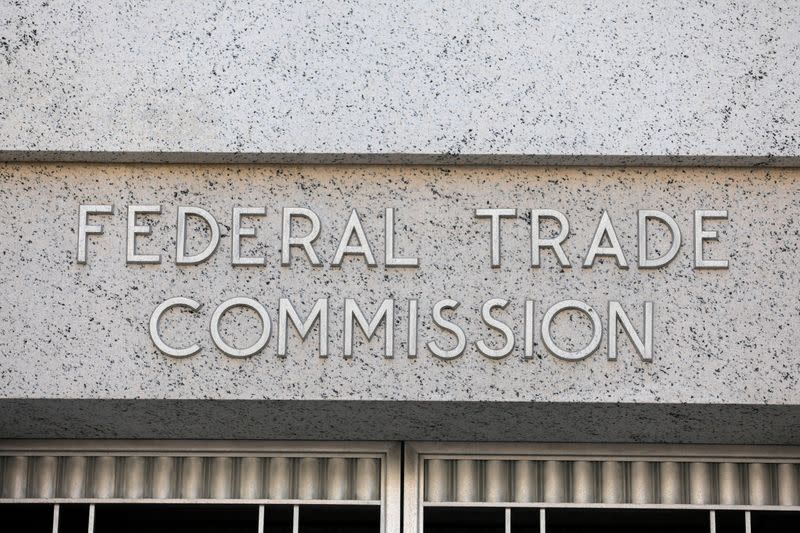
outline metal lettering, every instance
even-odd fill
[[[551,248],[555,254],[562,268],[570,268],[571,265],[561,245],[568,238],[570,229],[568,220],[561,212],[549,209],[532,209],[531,214],[531,265],[535,267],[540,267],[540,250],[543,248]],[[542,239],[540,235],[540,220],[544,218],[553,219],[559,221],[560,229],[558,235],[553,238]]]
[[[78,244],[77,247],[77,263],[84,264],[87,262],[87,243],[88,235],[98,235],[104,233],[103,225],[98,224],[96,225],[87,223],[89,214],[113,214],[113,205],[106,205],[102,204],[98,205],[92,205],[80,205],[79,210]]]
[[[243,216],[257,216],[261,217],[266,215],[266,207],[233,207],[232,213],[231,254],[231,265],[265,265],[267,260],[263,257],[241,257],[241,237],[253,237],[257,234],[255,228],[249,227],[242,227],[241,220]]]
[[[386,267],[416,267],[420,264],[417,258],[397,258],[394,256],[395,252],[394,247],[394,208],[387,208],[385,211],[385,263]]]
[[[269,339],[271,331],[271,321],[266,309],[260,303],[253,299],[244,297],[235,297],[225,301],[217,307],[212,316],[210,328],[212,339],[217,347],[225,354],[231,357],[238,358],[244,358],[252,356],[262,350],[267,343]],[[252,345],[246,348],[238,349],[230,345],[223,340],[219,331],[219,323],[222,316],[225,312],[234,307],[246,307],[254,310],[258,314],[262,324],[262,333],[259,339]]]
[[[666,265],[674,259],[678,253],[681,242],[681,234],[678,226],[672,217],[658,210],[638,210],[638,264],[639,268],[655,268]],[[665,254],[658,258],[652,259],[648,258],[648,242],[647,221],[650,219],[655,219],[667,225],[670,230],[671,236],[671,247]]]
[[[416,358],[418,349],[418,299],[410,299],[408,303],[408,316],[409,320],[408,333],[408,358]]]
[[[128,207],[127,226],[127,245],[126,262],[130,264],[157,264],[161,263],[161,254],[137,254],[136,249],[136,235],[150,235],[153,229],[148,225],[137,225],[136,218],[138,214],[161,214],[161,205],[132,205]]]
[[[516,217],[517,213],[516,209],[492,208],[476,209],[475,214],[476,218],[491,218],[491,266],[499,269],[501,260],[500,218]]]
[[[341,239],[333,260],[332,265],[340,268],[344,255],[363,255],[368,266],[373,267],[377,265],[368,242],[360,220],[357,211],[353,209],[349,218]],[[349,243],[354,234],[358,242],[358,245],[350,245]]]
[[[584,269],[593,266],[596,256],[607,256],[614,257],[617,263],[620,268],[628,268],[628,264],[626,260],[610,218],[605,209],[595,231],[593,240],[588,253],[583,264]],[[601,247],[602,242],[607,235],[610,245],[607,247]]]
[[[185,265],[194,264],[200,264],[209,258],[214,252],[219,244],[220,236],[219,225],[211,214],[204,209],[197,207],[179,206],[177,218],[177,240],[176,263]],[[211,239],[206,248],[197,254],[190,256],[186,256],[185,250],[187,237],[186,228],[187,216],[191,215],[202,218],[207,224],[211,231]]]
[[[303,249],[313,266],[320,266],[322,264],[314,250],[312,244],[319,236],[321,228],[320,218],[311,210],[306,208],[291,207],[282,209],[282,236],[281,259],[281,266],[289,266],[291,262],[291,255],[290,248],[297,245]],[[309,233],[302,237],[293,237],[291,234],[291,223],[292,217],[298,217],[305,218],[311,222],[311,229]]]
[[[546,348],[554,355],[559,358],[570,361],[577,361],[585,358],[592,354],[598,347],[600,343],[602,334],[602,326],[600,318],[594,309],[583,302],[575,300],[565,300],[555,304],[545,313],[541,327],[542,339]],[[575,352],[566,351],[557,346],[553,340],[550,331],[553,320],[557,314],[566,310],[577,310],[586,314],[592,322],[593,336],[591,340],[587,346],[580,350]]]
[[[193,299],[181,297],[174,297],[165,301],[155,308],[151,316],[149,322],[149,331],[151,339],[156,347],[163,353],[171,357],[180,358],[187,357],[195,354],[202,349],[197,343],[185,348],[175,348],[168,345],[161,338],[159,325],[161,316],[169,309],[173,307],[180,306],[187,307],[193,311],[197,311],[202,305]]]
[[[462,355],[466,346],[466,338],[463,329],[442,316],[442,311],[447,310],[455,310],[461,303],[451,299],[445,299],[437,302],[434,306],[432,312],[432,317],[435,324],[441,328],[455,335],[457,339],[457,343],[455,347],[449,350],[441,349],[435,341],[428,342],[427,346],[433,355],[441,359],[453,359]]]
[[[721,269],[727,269],[729,266],[729,260],[724,260],[704,259],[703,247],[704,241],[718,241],[719,238],[717,230],[706,230],[702,227],[705,219],[727,219],[728,215],[727,210],[696,210],[694,213],[694,264],[695,268]]]
[[[503,333],[506,340],[504,345],[498,349],[492,349],[482,340],[478,340],[476,343],[478,350],[487,357],[495,359],[500,359],[510,354],[514,348],[515,340],[513,332],[508,325],[495,318],[491,315],[491,311],[496,308],[505,309],[509,303],[506,299],[493,298],[484,303],[481,310],[481,316],[484,322],[490,327]]]
[[[644,313],[644,342],[639,335],[618,301],[609,301],[609,327],[608,360],[617,360],[617,326],[619,322],[623,329],[633,343],[642,360],[652,362],[653,358],[653,303],[649,301],[645,302]]]
[[[368,340],[372,338],[381,322],[383,321],[385,326],[385,343],[384,356],[387,358],[393,358],[394,300],[388,299],[383,300],[371,321],[368,321],[363,313],[354,300],[347,298],[345,302],[344,345],[344,358],[352,358],[353,354],[353,322],[356,321]]]
[[[529,359],[534,357],[535,336],[534,317],[534,302],[531,300],[526,300],[525,305],[525,336],[525,349],[524,358]]]
[[[280,357],[286,357],[287,339],[287,323],[289,318],[303,340],[306,339],[315,321],[319,320],[319,357],[328,357],[328,302],[327,298],[319,299],[314,305],[305,321],[302,321],[298,313],[287,298],[281,298],[279,302],[278,343],[277,355]]]

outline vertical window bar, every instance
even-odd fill
[[[746,510],[745,515],[745,533],[752,533],[751,524],[751,512]]]
[[[292,528],[292,532],[295,533],[299,533],[299,505],[295,504],[293,507]]]
[[[715,512],[716,511],[713,510],[709,511],[709,529],[710,533],[716,533],[716,521]]]
[[[511,533],[511,508],[505,508],[505,533]]]
[[[59,527],[60,504],[55,504],[53,507],[53,516],[52,533],[58,533]]]
[[[262,505],[259,505],[258,510],[258,530],[257,528],[258,533],[264,533],[265,511],[265,507],[262,503]]]
[[[546,509],[542,508],[539,513],[540,517],[540,533],[546,533]]]
[[[88,530],[87,528],[88,533],[94,533],[95,510],[95,506],[96,505],[92,504],[89,506],[88,523]]]

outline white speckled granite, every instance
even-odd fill
[[[800,405],[799,248],[800,170],[607,169],[569,168],[348,167],[13,165],[0,166],[0,339],[0,394],[3,398],[341,400],[739,404]],[[566,298],[580,298],[595,306],[604,318],[608,299],[619,299],[639,325],[643,300],[655,301],[655,362],[642,362],[625,340],[618,361],[606,361],[606,334],[597,354],[581,362],[564,362],[546,354],[540,345],[534,360],[522,360],[522,315],[525,296],[547,306]],[[601,258],[592,269],[559,270],[548,253],[542,270],[529,269],[529,217],[503,226],[503,267],[489,268],[488,221],[473,218],[475,207],[548,207],[565,211],[573,227],[565,248],[573,263],[583,258],[602,209],[608,209],[632,267],[626,271]],[[234,295],[260,299],[272,315],[273,335],[265,351],[247,360],[232,360],[215,349],[207,332],[211,312],[217,304]],[[433,302],[449,296],[463,302],[456,316],[471,343],[463,357],[453,361],[437,361],[424,347],[416,360],[405,358],[405,301],[412,296],[420,298],[420,340],[450,340],[427,320]],[[384,360],[381,339],[365,344],[358,332],[354,359],[342,359],[342,299],[354,297],[372,313],[380,299],[394,296],[397,300],[396,358]],[[331,357],[321,360],[316,354],[316,332],[303,345],[293,333],[287,359],[276,357],[277,301],[286,295],[304,312],[317,297],[331,298]],[[635,267],[636,208],[662,209],[675,217],[685,237],[677,259],[664,269],[645,271]],[[178,205],[204,206],[221,220],[223,237],[218,252],[202,266],[174,265],[175,215]],[[297,255],[291,267],[280,267],[279,207],[311,206],[321,217],[324,229],[316,247],[326,266],[313,269]],[[204,352],[179,361],[157,353],[145,329],[151,311],[164,299],[178,295],[194,297],[206,306],[200,313],[164,319],[165,337],[179,345],[196,337]],[[711,256],[731,258],[728,271],[691,269],[691,211],[698,208],[730,210],[729,223],[716,224],[722,241],[709,246]],[[125,205],[151,203],[164,206],[152,237],[140,238],[140,252],[161,251],[165,259],[161,265],[125,265]],[[503,296],[512,302],[507,315],[518,337],[517,350],[505,360],[490,360],[478,353],[472,341],[498,342],[478,316],[483,300]],[[268,217],[246,223],[258,227],[258,237],[244,245],[245,253],[267,255],[266,267],[231,267],[229,214],[233,205],[267,206]],[[350,208],[359,208],[380,264],[375,269],[349,258],[339,270],[328,267]],[[103,218],[107,234],[90,239],[88,265],[75,263],[78,205],[105,202],[116,204],[116,215]],[[420,257],[420,269],[383,269],[382,213],[385,206],[398,207],[398,223],[409,229],[397,236],[398,251]],[[243,312],[232,317],[225,334],[242,341],[230,331],[258,326]],[[562,321],[555,331],[568,332],[572,326]]]
[[[800,156],[800,31],[800,3],[794,1],[546,2],[271,2],[267,1],[191,2],[58,1],[1,3],[0,13],[0,158],[32,160],[346,162],[611,163],[769,164],[797,166]]]

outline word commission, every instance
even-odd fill
[[[535,340],[539,334],[546,349],[556,357],[573,361],[583,359],[595,352],[600,344],[604,328],[598,312],[583,301],[566,299],[549,306],[537,328],[533,301],[525,300],[524,339],[524,358],[534,357]],[[265,348],[271,336],[271,318],[265,307],[253,298],[238,297],[226,300],[216,307],[210,319],[210,336],[219,350],[231,357],[251,357]],[[219,222],[207,210],[192,205],[177,208],[175,262],[180,265],[196,265],[210,258],[218,248],[221,237]],[[664,267],[678,254],[682,239],[679,227],[671,216],[659,210],[639,210],[637,214],[638,244],[637,265],[641,270]],[[311,266],[323,266],[314,245],[323,227],[319,217],[311,208],[287,207],[281,210],[281,266],[289,266],[293,260],[292,249],[300,249]],[[531,209],[530,268],[540,268],[543,249],[550,251],[561,268],[570,268],[572,264],[562,246],[570,234],[569,220],[562,212],[550,209]],[[384,330],[384,357],[393,358],[396,303],[393,299],[384,299],[370,319],[355,300],[346,298],[344,304],[343,358],[353,358],[354,330],[356,324],[369,340],[382,325]],[[281,297],[278,308],[277,356],[286,357],[289,322],[304,340],[315,327],[319,334],[319,357],[328,357],[329,300],[325,298],[316,301],[304,319],[289,299]],[[644,301],[642,326],[638,331],[618,301],[609,301],[607,306],[608,360],[616,360],[619,326],[631,341],[642,360],[653,361],[653,303]],[[454,359],[463,354],[467,343],[465,331],[448,317],[460,304],[455,299],[440,299],[433,304],[430,315],[433,324],[450,338],[443,348],[441,338],[424,344],[433,356],[444,360]],[[330,263],[331,267],[341,267],[345,256],[361,259],[368,268],[378,265],[357,210],[352,209]],[[142,223],[141,216],[159,216],[162,211],[161,205],[128,205],[127,209],[126,260],[127,264],[157,264],[162,262],[162,255],[139,252],[137,241],[152,234],[152,227]],[[245,307],[255,311],[261,322],[261,336],[250,347],[238,348],[224,341],[218,324],[225,312],[234,307]],[[603,210],[581,265],[590,269],[598,257],[612,258],[620,269],[630,267],[609,214]],[[480,354],[493,359],[505,358],[513,351],[516,341],[512,328],[493,314],[508,307],[510,301],[500,298],[490,298],[483,303],[480,316],[486,325],[505,339],[498,347],[479,339],[475,344]],[[564,349],[555,343],[550,329],[556,316],[563,311],[579,312],[589,318],[592,338],[586,346],[575,350]],[[266,207],[233,207],[231,219],[231,264],[253,266],[266,265],[266,258],[242,255],[242,238],[256,238],[256,228],[244,224],[245,217],[266,217]],[[153,342],[160,351],[172,357],[188,357],[202,350],[197,342],[181,348],[168,345],[160,334],[160,318],[172,307],[184,307],[196,312],[202,305],[190,297],[173,297],[159,304],[149,318],[149,331]],[[704,251],[704,242],[718,240],[718,232],[704,227],[708,219],[728,219],[726,210],[694,210],[694,268],[728,268],[728,260],[706,258]],[[501,234],[503,223],[518,217],[517,209],[486,208],[474,210],[474,218],[486,221],[488,249],[487,255],[493,268],[501,266]],[[90,221],[90,217],[114,214],[112,204],[80,205],[77,250],[77,263],[87,264],[89,237],[104,234],[104,225]],[[384,212],[384,267],[419,268],[419,258],[398,256],[395,251],[397,209],[387,208]],[[415,298],[406,304],[408,323],[407,357],[414,358],[418,355],[419,305]],[[191,216],[208,227],[208,241],[201,251],[190,254],[187,250],[187,223]],[[649,226],[652,222],[663,225],[669,232],[670,244],[668,250],[654,258],[648,249]],[[544,220],[557,226],[556,235],[542,236],[542,224]],[[296,231],[295,223],[302,219],[308,229],[304,232]]]

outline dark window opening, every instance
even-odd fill
[[[94,533],[132,533],[136,532],[163,533],[217,532],[222,533],[252,533],[256,530],[258,517],[258,506],[214,505],[171,505],[165,504],[155,505],[122,504],[118,505],[96,505]],[[86,532],[86,523],[81,531]]]
[[[52,532],[53,516],[53,505],[41,504],[2,504],[0,507],[0,531],[27,533]],[[86,528],[84,523],[83,533],[85,533]]]
[[[774,533],[797,533],[800,529],[800,512],[776,511],[754,511],[751,516],[752,532],[755,533],[767,532]]]
[[[716,511],[715,513],[716,529],[717,533],[746,533],[746,526],[745,511]]]
[[[548,509],[546,513],[547,533],[686,533],[708,533],[710,529],[710,511],[702,510],[596,509]]]
[[[380,508],[376,506],[327,506],[301,506],[299,512],[299,533],[380,533]]]
[[[424,512],[424,533],[465,533],[470,532],[479,533],[505,533],[505,510],[494,508],[461,508],[455,507],[445,508],[427,507]]]

